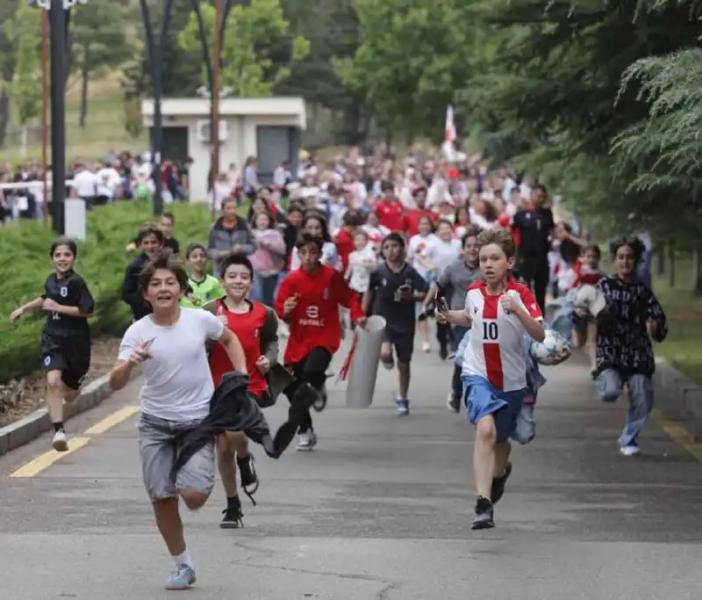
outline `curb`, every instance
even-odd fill
[[[688,422],[696,437],[702,436],[702,386],[670,365],[665,359],[656,357],[656,373],[653,379],[655,397],[659,399],[657,406],[661,414],[672,419]]]
[[[35,439],[45,432],[51,430],[51,423],[47,408],[41,408],[4,427],[0,428],[0,456]],[[88,384],[74,402],[64,404],[64,419],[67,420],[98,405],[113,393],[109,383],[109,374],[105,374]],[[130,380],[141,374],[141,369],[136,367],[132,372]]]

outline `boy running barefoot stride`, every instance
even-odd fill
[[[482,280],[473,283],[467,292],[465,310],[450,311],[445,302],[439,308],[442,318],[453,325],[471,328],[464,358],[463,374],[464,392],[468,418],[476,427],[473,458],[474,479],[478,495],[472,529],[494,528],[493,506],[503,495],[506,481],[512,468],[508,460],[511,449],[509,439],[514,430],[526,391],[526,367],[523,346],[523,334],[527,333],[534,340],[541,341],[545,338],[541,311],[528,287],[513,280],[510,273],[515,263],[515,246],[510,233],[506,230],[490,229],[478,235],[479,258]]]
[[[140,392],[141,416],[138,426],[140,451],[144,483],[152,503],[157,526],[177,567],[166,583],[166,589],[176,590],[189,588],[196,580],[192,559],[187,551],[179,508],[180,497],[191,510],[199,509],[208,498],[214,485],[214,450],[212,441],[207,442],[176,472],[174,468],[179,450],[187,433],[195,429],[208,415],[214,387],[208,364],[205,345],[207,340],[218,340],[225,349],[231,363],[237,371],[246,372],[245,356],[239,339],[214,315],[202,309],[181,308],[179,304],[186,290],[187,274],[183,266],[166,252],[147,263],[138,280],[144,297],[154,311],[132,324],[125,334],[120,345],[118,359],[110,375],[112,389],[119,390],[126,385],[135,366],[143,364],[144,382]]]

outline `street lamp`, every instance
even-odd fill
[[[48,11],[50,27],[51,63],[51,143],[52,165],[52,206],[53,228],[58,234],[63,234],[65,230],[65,223],[64,204],[66,192],[65,135],[65,78],[66,62],[65,57],[67,33],[68,12],[73,6],[86,4],[88,0],[29,0],[30,6],[36,6]]]

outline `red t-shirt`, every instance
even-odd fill
[[[415,209],[407,211],[403,215],[403,229],[409,238],[410,238],[418,233],[418,223],[421,217],[429,217],[435,223],[438,219],[438,215],[432,211],[427,209]]]
[[[261,343],[261,332],[267,320],[267,309],[263,304],[256,302],[250,302],[251,310],[247,313],[234,313],[227,309],[222,300],[216,300],[216,313],[227,317],[229,329],[236,334],[244,350],[249,381],[248,391],[260,397],[265,392],[268,386],[267,382],[255,363],[262,354]],[[222,345],[217,342],[213,348],[209,359],[209,363],[215,388],[220,383],[224,374],[232,371],[233,367]]]
[[[386,198],[384,198],[374,206],[379,219],[380,224],[395,232],[399,232],[403,230],[403,206],[398,200],[394,201],[391,201]]]
[[[349,256],[355,249],[353,242],[353,238],[349,231],[344,227],[342,227],[337,234],[334,240],[337,250],[338,255],[342,263],[344,272],[348,266]]]
[[[284,318],[283,306],[287,299],[297,294],[298,298],[297,306],[287,320],[290,326],[290,334],[284,358],[285,364],[294,364],[300,362],[316,347],[324,348],[333,354],[339,347],[341,339],[339,312],[340,305],[350,308],[352,321],[356,321],[364,316],[358,296],[349,288],[341,273],[323,264],[314,274],[309,274],[301,269],[292,272],[282,281],[275,302],[275,310],[280,317]]]

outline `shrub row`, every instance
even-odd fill
[[[46,318],[39,312],[24,317],[16,324],[9,323],[9,315],[15,308],[42,293],[44,280],[52,270],[48,251],[55,234],[39,222],[23,222],[0,227],[0,275],[6,286],[0,297],[0,383],[25,375],[39,368],[39,352],[40,334]],[[87,240],[79,245],[79,254],[76,270],[87,282],[96,301],[96,311],[90,322],[93,335],[106,334],[121,335],[130,322],[130,312],[119,296],[125,267],[135,257],[126,255],[125,247],[133,238],[139,226],[152,218],[150,206],[138,203],[120,203],[96,208],[88,214]],[[176,219],[175,234],[183,250],[190,241],[206,242],[211,219],[205,205],[185,205],[169,206]]]

